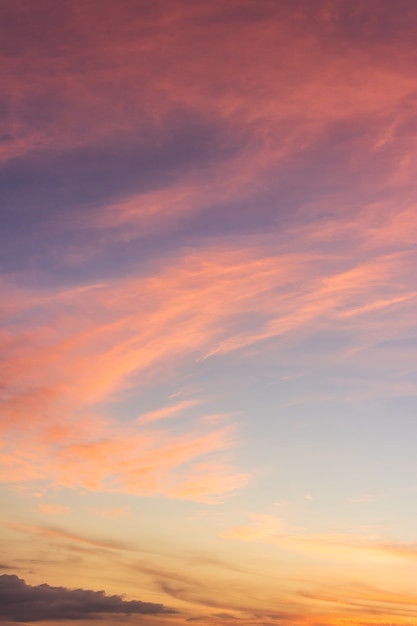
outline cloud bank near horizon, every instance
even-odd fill
[[[171,609],[166,608],[162,605],[134,600],[126,600],[116,595],[108,596],[102,591],[94,591],[82,589],[70,589],[63,587],[55,587],[47,584],[35,585],[30,585],[16,575],[0,575],[0,620],[7,620],[15,622],[39,622],[53,620],[73,620],[100,619],[104,616],[117,614],[124,615],[150,615],[176,613]]]

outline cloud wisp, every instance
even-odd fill
[[[281,519],[271,515],[252,514],[252,524],[244,526],[237,526],[232,528],[223,535],[226,537],[251,542],[267,543],[291,551],[316,555],[325,560],[336,560],[344,556],[348,561],[357,559],[366,558],[373,555],[389,560],[405,558],[415,560],[417,556],[417,542],[401,542],[387,539],[379,535],[361,532],[339,531],[318,533],[310,532],[303,528],[293,528]]]
[[[414,118],[415,92],[415,52],[410,27],[416,19],[416,8],[404,2],[401,18],[385,5],[370,3],[367,11],[341,3],[329,10],[326,2],[316,3],[314,9],[302,0],[287,5],[259,2],[256,8],[242,1],[200,3],[155,1],[152,8],[136,7],[126,0],[117,7],[103,0],[98,11],[95,2],[80,9],[67,5],[57,11],[52,0],[43,0],[34,6],[1,8],[2,66],[10,95],[1,104],[6,113],[0,149],[0,178],[6,193],[5,262],[45,268],[52,254],[57,264],[84,267],[98,253],[103,259],[111,247],[122,248],[132,241],[155,235],[157,252],[185,241],[196,244],[207,233],[268,231],[291,218],[316,217],[312,206],[330,202],[325,180],[332,189],[333,215],[369,200],[385,205],[386,198],[416,203],[409,189],[415,170]],[[30,231],[30,237],[22,233],[22,221]],[[10,232],[14,232],[13,248],[9,246]],[[381,26],[392,23],[392,32]],[[376,192],[384,189],[384,201]]]

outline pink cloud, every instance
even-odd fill
[[[175,417],[184,412],[188,409],[199,405],[201,402],[197,400],[183,400],[174,404],[151,411],[140,416],[136,421],[140,424],[144,424],[155,421]]]
[[[322,328],[345,328],[361,346],[364,340],[372,345],[387,338],[386,315],[395,310],[395,323],[390,325],[390,337],[405,331],[412,322],[417,300],[413,285],[404,277],[412,275],[413,257],[406,251],[384,253],[364,248],[360,242],[351,241],[360,254],[354,260],[348,251],[323,255],[307,247],[312,240],[312,227],[306,232],[301,228],[292,243],[292,250],[273,236],[246,240],[246,245],[209,247],[179,256],[167,266],[146,275],[66,290],[34,291],[14,288],[10,306],[20,323],[10,324],[4,336],[4,378],[2,430],[4,434],[3,478],[17,480],[29,478],[94,489],[120,489],[135,493],[161,493],[209,499],[223,493],[229,484],[231,491],[244,482],[243,473],[224,464],[222,458],[200,464],[200,457],[223,453],[237,445],[236,436],[221,422],[231,417],[204,418],[204,405],[197,399],[185,399],[149,412],[132,423],[115,422],[100,415],[98,404],[117,400],[119,392],[147,381],[188,368],[198,360],[240,350],[278,338],[295,342]],[[186,434],[176,435],[170,426],[180,422],[164,418],[186,414],[196,425]],[[253,311],[258,323],[247,329],[241,315]],[[198,461],[198,475],[190,467],[184,477],[186,465]],[[163,419],[164,427],[156,430],[152,427]],[[353,351],[343,358],[356,358]],[[397,234],[391,241],[397,247]]]
[[[378,155],[388,160],[378,185],[401,185],[412,179],[415,166],[415,141],[404,132],[404,121],[412,119],[415,85],[412,39],[365,38],[354,45],[346,45],[342,6],[334,8],[331,17],[319,7],[312,9],[304,5],[292,10],[280,5],[263,6],[257,19],[238,18],[232,37],[224,5],[218,1],[198,5],[187,2],[159,3],[144,17],[125,4],[117,9],[105,1],[99,14],[93,4],[80,10],[68,6],[57,30],[52,13],[44,41],[35,40],[17,48],[16,54],[2,58],[3,71],[15,112],[7,122],[13,139],[0,145],[5,160],[41,149],[62,150],[113,140],[135,133],[144,142],[152,132],[162,143],[171,134],[178,109],[209,124],[220,124],[229,137],[243,138],[242,148],[219,163],[208,162],[203,172],[189,173],[163,190],[128,194],[86,220],[110,229],[126,223],[122,238],[143,228],[165,229],[172,221],[220,201],[246,197],[266,180],[274,180],[279,166],[295,155],[302,154],[340,123],[366,121],[366,132],[350,142],[354,159]],[[51,109],[35,129],[32,118],[38,113],[39,101]],[[34,7],[30,16],[36,25],[43,11]],[[415,16],[415,7],[408,7],[409,24]],[[232,2],[229,10],[239,15],[239,5]],[[404,146],[399,160],[394,144]],[[368,163],[367,170],[372,179],[375,173]],[[374,9],[375,15],[384,14],[385,9]]]

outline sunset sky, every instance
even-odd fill
[[[415,0],[0,0],[0,339],[0,621],[10,626],[18,622],[65,626],[70,619],[83,626],[96,619],[105,626],[182,626],[189,622],[207,626],[416,626],[417,614],[417,4]]]

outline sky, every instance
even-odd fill
[[[0,0],[0,400],[0,622],[10,626],[18,622],[48,626],[85,625],[177,626],[195,622],[200,626],[408,626],[417,623],[417,253],[417,3],[411,0]]]

